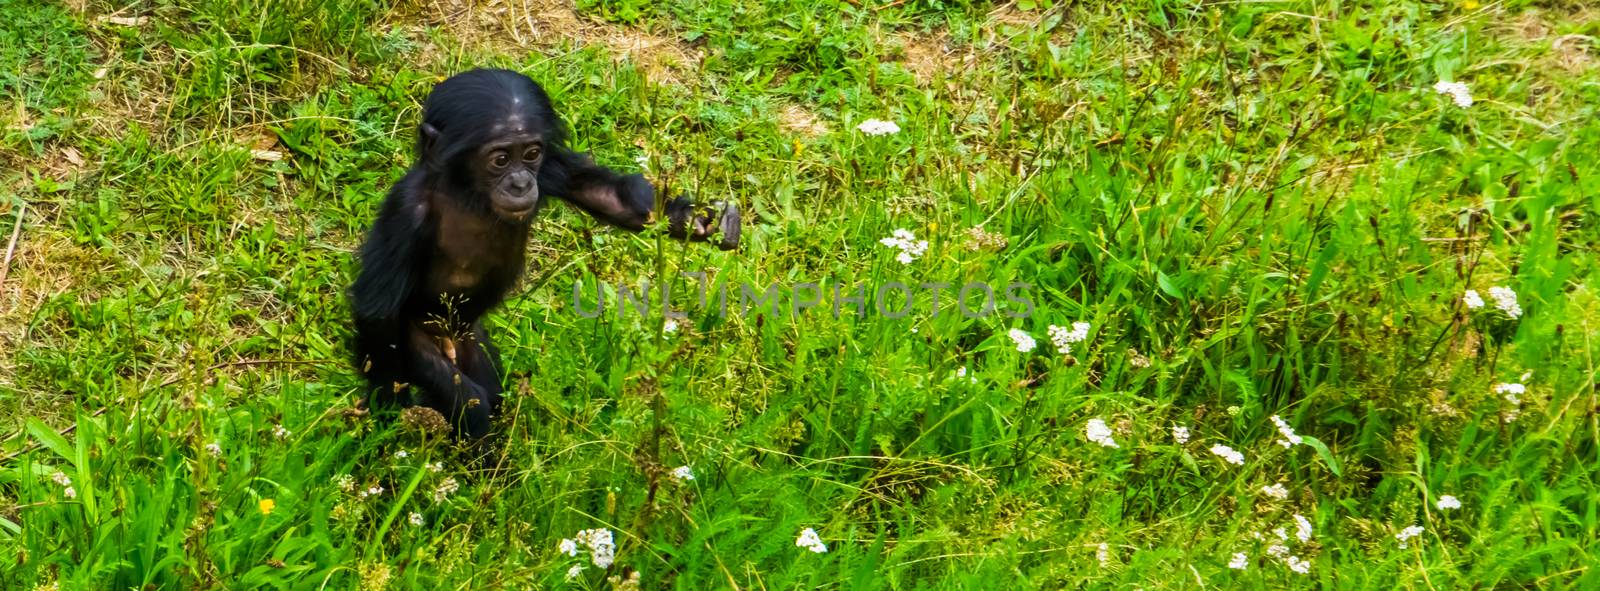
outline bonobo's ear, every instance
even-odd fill
[[[432,162],[436,155],[437,141],[440,134],[439,130],[429,123],[424,122],[419,125],[418,132],[418,157],[426,162]]]

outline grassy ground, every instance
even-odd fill
[[[0,589],[428,588],[929,589],[1600,588],[1600,419],[1596,245],[1600,235],[1600,11],[1581,1],[1152,0],[988,5],[933,0],[488,2],[189,0],[137,2],[0,0],[0,245],[9,244],[0,304]],[[481,64],[516,68],[541,81],[557,99],[583,150],[704,198],[736,198],[750,213],[744,250],[733,254],[605,229],[562,207],[537,223],[525,287],[492,321],[511,374],[506,471],[486,476],[456,467],[450,447],[416,432],[348,414],[360,384],[343,351],[353,250],[384,191],[406,165],[420,98],[444,75]],[[1031,282],[1032,316],[963,317],[947,289],[936,307],[923,289],[906,317],[819,311],[738,315],[696,309],[671,333],[656,313],[581,317],[571,287],[669,280],[693,292],[685,271],[707,271],[719,284]],[[607,571],[559,544],[590,527],[613,531],[617,560]],[[878,241],[903,227],[929,245],[910,265]],[[1059,354],[1048,327],[1089,322],[1088,338]],[[1466,83],[1475,101],[1464,108],[1433,89],[1440,80]],[[871,137],[856,127],[869,118],[897,122],[900,133]],[[1511,319],[1488,290],[1512,289],[1522,314]],[[815,530],[827,553],[796,547],[803,529]],[[1240,466],[1211,451],[1220,444],[1243,454]],[[1301,437],[1285,448],[1275,415]],[[1012,328],[1039,341],[1020,353]]]

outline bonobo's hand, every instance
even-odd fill
[[[665,206],[669,224],[669,234],[676,238],[687,238],[697,241],[703,241],[720,232],[721,238],[717,245],[721,250],[732,250],[739,247],[742,218],[737,205],[731,202],[715,201],[705,204],[695,204],[686,197],[680,196]]]

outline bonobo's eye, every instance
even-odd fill
[[[509,164],[509,157],[508,153],[502,150],[503,151],[497,151],[491,155],[491,164],[496,169],[501,169],[505,167]]]
[[[541,153],[541,147],[537,144],[528,147],[524,152],[522,157],[525,162],[532,162],[538,159]]]

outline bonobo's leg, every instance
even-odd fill
[[[470,343],[461,343],[458,366],[475,382],[485,390],[492,413],[498,412],[503,399],[499,351],[490,338],[481,319],[473,325],[473,336]]]
[[[409,341],[409,358],[412,364],[413,385],[419,387],[424,393],[426,405],[440,412],[455,427],[457,434],[464,434],[475,440],[489,434],[491,406],[487,389],[463,371],[452,358],[459,360],[461,352],[474,352],[476,348],[468,343],[457,343],[454,339],[434,334],[413,325]]]

